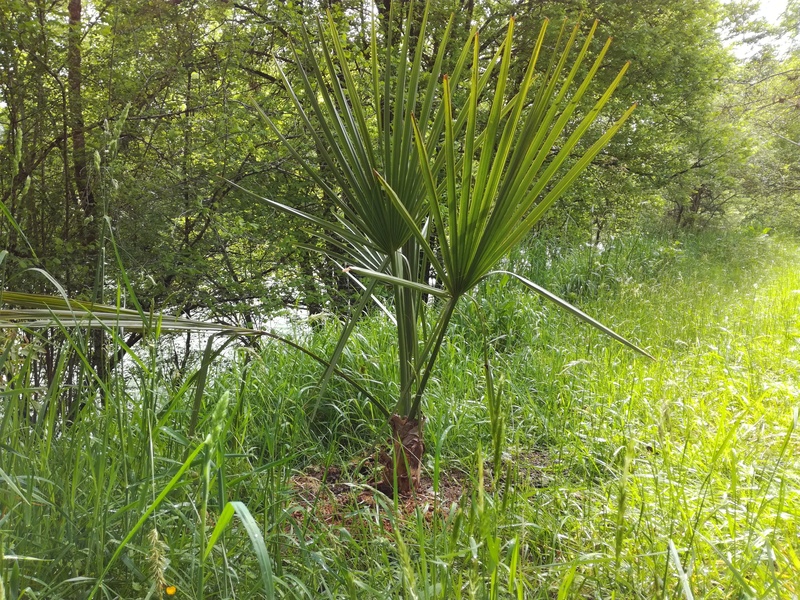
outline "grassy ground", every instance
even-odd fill
[[[0,538],[5,596],[12,598],[82,598],[91,594],[111,598],[237,598],[282,597],[315,598],[792,598],[800,595],[800,444],[795,431],[800,380],[800,253],[795,243],[747,234],[712,234],[679,239],[647,236],[616,243],[601,253],[589,248],[554,253],[534,244],[510,259],[510,267],[544,285],[651,351],[656,362],[640,358],[506,280],[491,281],[456,315],[426,405],[426,488],[416,502],[374,494],[375,448],[388,434],[378,413],[345,383],[336,383],[321,403],[312,392],[319,367],[302,355],[277,345],[238,350],[234,358],[218,365],[204,388],[202,417],[194,437],[187,436],[195,386],[189,375],[174,376],[151,344],[134,348],[139,360],[104,390],[90,384],[80,392],[87,399],[78,419],[66,425],[57,410],[61,388],[36,395],[20,384],[36,348],[6,345],[6,364],[16,365],[17,378],[4,384],[0,444]],[[346,353],[346,367],[383,399],[394,396],[391,331],[382,316],[365,321]],[[332,348],[338,326],[328,321],[309,336],[308,343],[322,353]],[[485,391],[487,355],[499,394],[490,401]],[[22,416],[34,401],[39,410],[35,424]]]

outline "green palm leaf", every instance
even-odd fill
[[[321,357],[294,341],[270,331],[252,329],[155,313],[144,315],[137,311],[115,306],[71,300],[65,297],[4,291],[0,293],[0,306],[11,305],[18,308],[0,308],[0,329],[41,329],[56,328],[64,330],[70,328],[101,329],[114,334],[121,329],[144,332],[193,332],[217,335],[251,337],[266,337],[280,342],[302,352],[353,386],[389,418],[389,412],[383,404],[346,373],[337,368]]]

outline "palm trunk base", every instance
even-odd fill
[[[408,419],[394,413],[389,421],[392,431],[392,445],[391,456],[384,456],[383,464],[384,468],[384,483],[393,490],[396,482],[398,494],[407,494],[420,489],[421,469],[421,461],[424,451],[423,434],[424,418],[417,419]]]

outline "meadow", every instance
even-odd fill
[[[551,240],[529,241],[508,258],[508,267],[558,294],[649,351],[654,361],[636,354],[507,279],[484,281],[454,314],[427,392],[423,488],[412,498],[378,492],[380,446],[389,438],[385,417],[346,381],[334,379],[322,398],[315,391],[322,368],[309,357],[279,342],[236,343],[205,372],[200,361],[178,370],[155,333],[126,351],[127,358],[101,383],[89,376],[72,393],[81,399],[78,411],[67,416],[59,400],[67,390],[22,385],[42,349],[36,338],[3,333],[0,438],[0,570],[5,598],[167,598],[796,598],[800,593],[800,448],[797,431],[800,359],[800,250],[796,242],[763,233],[710,231],[699,234],[656,233],[618,239],[602,247],[563,248]],[[344,353],[341,370],[388,404],[397,396],[394,329],[377,310],[360,323]],[[295,329],[296,339],[323,357],[332,351],[342,324],[329,315]],[[85,343],[80,331],[65,330],[57,370]]]

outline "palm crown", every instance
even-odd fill
[[[477,30],[472,29],[449,74],[442,74],[442,64],[450,43],[450,24],[440,42],[431,69],[422,69],[429,7],[427,3],[413,48],[411,39],[413,6],[409,9],[400,40],[394,39],[391,24],[386,24],[385,51],[379,51],[377,24],[371,26],[371,85],[359,86],[353,77],[333,19],[329,16],[327,29],[317,22],[321,52],[316,53],[305,30],[302,37],[305,65],[293,49],[300,82],[294,85],[279,66],[279,73],[299,115],[313,139],[319,159],[331,175],[331,182],[322,178],[316,165],[302,157],[267,114],[264,120],[340,211],[334,223],[267,199],[272,206],[297,215],[318,226],[333,258],[351,264],[349,271],[371,280],[352,318],[356,320],[377,281],[392,286],[398,336],[400,386],[397,413],[414,419],[457,300],[476,286],[529,231],[626,121],[634,107],[630,108],[590,146],[573,156],[625,73],[627,64],[581,119],[574,117],[609,47],[610,39],[580,78],[597,24],[593,25],[567,68],[580,31],[577,25],[569,32],[562,26],[555,52],[543,70],[539,66],[548,23],[544,21],[520,84],[509,91],[507,84],[512,58],[514,21],[510,21],[505,38],[491,58],[481,61]],[[431,331],[422,327],[423,293],[443,299]],[[631,347],[638,348],[538,286],[518,276],[521,281]],[[335,365],[353,325],[350,321],[330,362]],[[459,105],[453,92],[461,86],[466,90]],[[489,114],[485,121],[479,120],[479,108]],[[441,286],[431,285],[431,271]]]

